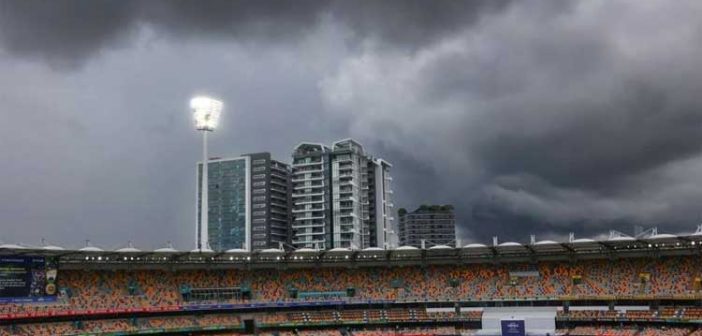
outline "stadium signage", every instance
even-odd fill
[[[501,322],[502,336],[525,336],[525,320],[502,320]]]
[[[7,257],[0,257],[0,303],[19,303],[48,302],[55,301],[55,297],[57,293],[56,281],[57,273],[57,264],[53,258],[49,258],[32,256],[11,256]]]

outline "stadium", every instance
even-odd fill
[[[6,244],[0,246],[0,273],[4,294],[15,293],[0,300],[0,335],[126,335],[149,334],[188,335],[534,335],[690,335],[702,335],[702,267],[701,262],[702,226],[690,235],[651,234],[637,237],[614,234],[604,241],[571,238],[569,242],[535,241],[525,245],[513,242],[490,245],[470,244],[460,247],[436,246],[426,249],[411,248],[351,250],[339,248],[325,251],[302,249],[291,251],[269,249],[250,253],[236,250],[222,253],[183,252],[168,248],[145,252],[132,247],[109,252],[91,246],[78,250],[66,250],[57,246],[34,248]]]

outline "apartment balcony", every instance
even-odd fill
[[[270,190],[285,194],[287,194],[287,186],[286,184],[286,188],[281,188],[281,187],[277,185],[272,185],[272,184],[268,186]]]
[[[295,204],[296,205],[316,204],[320,204],[326,203],[324,199],[322,198],[316,200],[310,199],[296,199]]]
[[[271,194],[271,206],[276,206],[282,208],[287,208],[288,206],[287,198],[275,197],[274,198]]]
[[[272,163],[271,166],[271,170],[283,173],[286,175],[287,175],[288,171],[288,167],[284,165],[276,163]]]
[[[339,162],[353,162],[354,156],[349,154],[345,154],[341,155],[337,155],[334,157],[334,161]]]
[[[317,192],[309,191],[304,191],[306,192],[294,193],[293,192],[292,197],[295,198],[308,197],[321,196],[325,195],[323,191],[315,191]]]
[[[287,215],[287,212],[279,209],[277,209],[273,207],[271,207],[270,210],[271,213],[274,213],[282,215]]]
[[[305,225],[294,225],[293,224],[292,229],[296,231],[295,235],[297,235],[299,231],[304,229],[309,230],[313,230],[315,229],[320,230],[324,230],[325,225],[322,224],[318,225],[314,225],[309,224]]]
[[[309,204],[297,204],[291,209],[294,211],[310,211],[314,212],[327,210],[325,204],[321,203],[311,203]]]
[[[355,202],[358,200],[355,197],[351,196],[339,196],[338,202],[351,201]],[[345,194],[349,194],[351,193],[347,193]]]
[[[322,207],[315,207],[298,209],[294,209],[293,208],[292,213],[296,213],[315,212],[324,211],[326,210],[324,206],[320,206]]]
[[[273,221],[282,222],[287,223],[288,222],[288,218],[287,217],[285,218],[271,217],[270,220]]]
[[[321,244],[322,246],[325,242],[325,240],[322,236],[322,238],[306,240],[293,239],[292,243],[295,245],[317,244]]]
[[[282,201],[282,202],[287,204],[287,194],[284,190],[280,190],[270,189],[279,193],[281,194],[273,193],[270,194],[271,199],[274,199]]]
[[[288,185],[287,182],[284,177],[280,177],[280,179],[276,178],[271,178],[270,183],[273,184],[287,188]],[[280,180],[281,178],[282,180],[282,181]]]
[[[316,184],[309,183],[293,185],[293,190],[309,189],[314,188],[324,188],[325,186],[326,185],[322,182],[320,183],[314,183]]]
[[[353,205],[340,205],[336,208],[341,211],[346,210],[352,210],[356,207]]]
[[[338,185],[341,187],[346,187],[350,186],[353,187],[357,187],[357,184],[351,179],[341,179],[338,181]]]
[[[305,237],[324,235],[327,233],[323,230],[318,230],[320,231],[308,232],[295,232],[295,234],[294,234],[296,238]]]
[[[271,218],[272,222],[269,226],[273,229],[279,229],[286,230],[288,229],[287,222],[288,224],[288,220],[286,219],[279,219]]]
[[[292,226],[301,227],[318,227],[326,225],[325,221],[323,220],[305,220],[301,218],[295,218],[292,224]]]
[[[292,179],[292,180],[293,183],[298,182],[317,181],[325,179],[324,178],[324,176],[311,176],[307,177],[303,176],[297,176]]]
[[[324,162],[321,160],[316,160],[314,161],[309,161],[297,162],[293,162],[292,166],[295,167],[304,167],[316,165],[320,165]]]
[[[299,178],[301,174],[312,173],[316,173],[320,174],[324,172],[324,170],[322,166],[318,167],[315,167],[317,168],[311,167],[293,168],[292,172],[293,176]]]
[[[357,233],[357,231],[355,227],[355,225],[352,221],[352,223],[340,224],[339,229],[340,227],[339,233]]]
[[[296,217],[295,220],[296,221],[314,220],[319,219],[324,219],[326,215],[322,214],[320,215],[304,215],[300,217]]]

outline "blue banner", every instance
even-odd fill
[[[0,297],[0,304],[15,303],[32,303],[53,302],[57,302],[57,296],[44,296],[42,297]]]
[[[258,303],[236,304],[197,304],[187,305],[182,308],[185,310],[206,310],[225,309],[229,310],[257,308],[274,308],[297,307],[322,306],[331,305],[337,305],[344,304],[344,301],[313,301],[311,302],[280,302]]]
[[[502,336],[525,336],[525,320],[502,320],[501,323],[502,332]]]

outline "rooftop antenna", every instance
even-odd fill
[[[572,243],[575,239],[575,234],[574,232],[570,232],[569,235],[569,243]]]
[[[536,236],[533,234],[531,234],[530,237],[530,244],[533,245],[536,243]]]
[[[493,236],[493,246],[498,246],[498,236]]]

